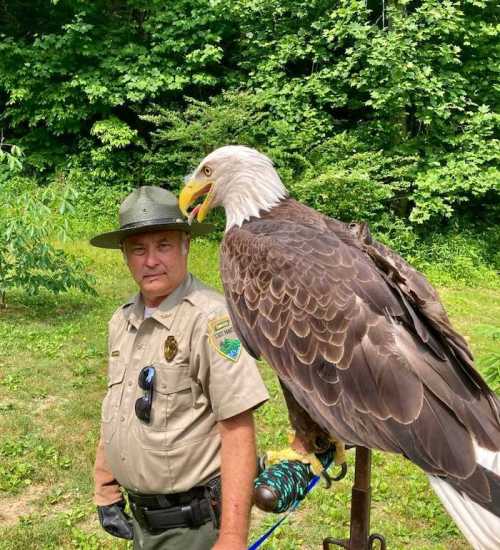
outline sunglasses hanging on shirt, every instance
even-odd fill
[[[135,403],[135,411],[137,418],[146,423],[150,422],[152,404],[155,373],[155,368],[152,366],[146,366],[139,372],[138,383],[139,387],[145,392],[143,396],[137,399]]]

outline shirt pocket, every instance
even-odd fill
[[[167,366],[167,381],[164,389],[167,399],[167,431],[171,432],[184,430],[192,424],[194,416],[194,402],[192,384],[193,381],[189,374],[189,369],[184,367],[173,369]]]
[[[190,376],[188,367],[172,366],[161,364],[155,364],[156,376],[150,422],[146,423],[139,420],[136,421],[137,435],[143,448],[156,450],[169,448],[171,442],[170,433],[186,429],[193,422],[193,400],[191,386],[192,381]]]
[[[101,414],[102,427],[104,440],[108,444],[116,430],[117,419],[123,392],[123,383],[125,371],[125,364],[115,360],[110,360],[108,375],[108,389],[102,405]]]

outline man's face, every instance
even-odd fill
[[[166,230],[140,234],[131,236],[124,241],[123,248],[127,264],[134,279],[139,286],[146,306],[155,307],[183,281],[187,273],[187,248],[190,242],[185,240],[182,232]]]

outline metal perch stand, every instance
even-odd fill
[[[370,550],[375,548],[374,543],[378,540],[380,550],[386,550],[386,543],[384,537],[379,534],[370,534],[370,523],[371,489],[370,483],[371,473],[371,450],[357,445],[355,459],[355,478],[352,490],[350,525],[350,535],[349,539],[337,539],[329,537],[323,540],[323,550],[329,550],[331,546],[339,546],[348,550]]]

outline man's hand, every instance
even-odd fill
[[[120,538],[131,540],[133,539],[133,528],[131,518],[124,512],[125,506],[125,501],[121,500],[113,504],[104,506],[98,506],[97,510],[101,526],[107,532],[113,536]]]

